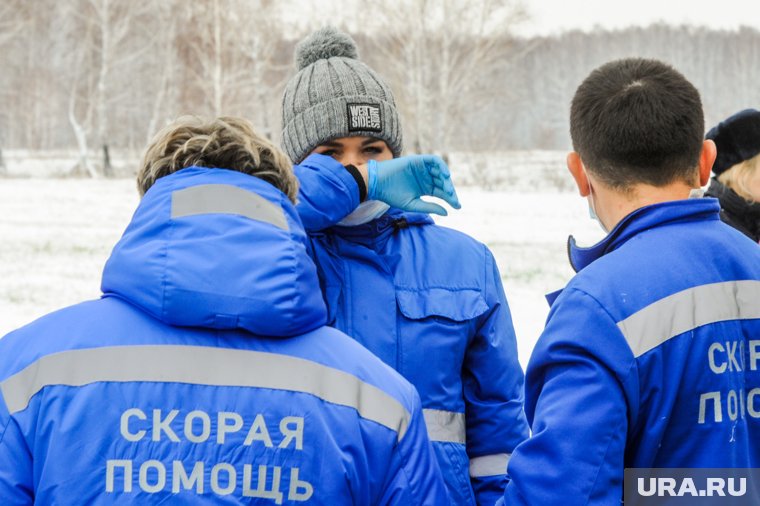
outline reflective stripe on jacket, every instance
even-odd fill
[[[760,247],[719,220],[718,201],[706,198],[669,202],[641,208],[624,219],[601,243],[584,250],[571,243],[571,260],[578,273],[553,302],[547,324],[530,360],[526,382],[526,410],[534,435],[516,449],[510,463],[511,482],[504,497],[507,505],[529,504],[608,505],[621,502],[624,468],[751,468],[760,466],[760,305]]]
[[[407,381],[342,332],[324,326],[326,315],[313,263],[306,253],[306,236],[294,208],[280,191],[255,177],[221,169],[188,168],[159,180],[143,198],[131,222],[106,265],[102,284],[104,297],[52,313],[0,340],[0,496],[2,505],[79,503],[83,504],[166,503],[197,504],[447,504],[446,490],[426,433],[419,397]]]

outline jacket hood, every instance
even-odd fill
[[[283,193],[261,179],[231,170],[190,167],[158,180],[144,196],[124,234],[115,247],[104,269],[102,287],[103,295],[122,298],[167,324],[218,329],[243,329],[263,336],[290,336],[304,333],[326,324],[326,310],[320,291],[315,267],[307,252],[307,238],[294,207]]]

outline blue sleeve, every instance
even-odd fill
[[[32,461],[29,449],[16,422],[9,414],[2,396],[0,394],[0,497],[4,506],[29,505],[34,503],[32,479]]]
[[[485,290],[483,294],[489,309],[481,318],[476,332],[467,349],[463,370],[463,385],[465,405],[467,453],[470,458],[470,477],[478,504],[494,504],[503,494],[508,478],[507,465],[514,448],[528,436],[528,428],[523,409],[523,372],[518,360],[516,338],[509,309],[497,266],[491,253],[486,247],[485,278]]]
[[[420,399],[416,391],[413,391],[414,404],[407,430],[396,449],[391,467],[391,474],[384,489],[383,495],[378,504],[382,505],[415,506],[437,506],[450,504],[447,490],[437,460],[434,455],[423,418]]]
[[[630,382],[634,378],[635,360],[612,318],[594,298],[583,292],[571,290],[555,301],[545,329],[537,344],[528,367],[525,409],[533,431],[532,437],[517,448],[513,454],[509,467],[512,480],[505,493],[505,505],[561,504],[566,505],[602,505],[619,504],[622,499],[624,457],[629,421],[628,397],[635,394]]]
[[[297,210],[307,233],[316,232],[334,225],[354,210],[359,204],[359,188],[355,179],[345,167],[331,157],[317,154],[311,154],[300,164],[294,166],[294,172],[300,183]]]

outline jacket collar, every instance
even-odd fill
[[[348,227],[336,225],[328,229],[329,233],[333,233],[350,241],[362,244],[366,246],[380,242],[384,243],[394,233],[399,230],[411,226],[421,226],[435,223],[429,215],[421,213],[406,212],[392,207],[390,210],[380,217],[367,223],[361,225]]]
[[[732,213],[740,215],[749,214],[755,218],[760,218],[760,203],[754,203],[748,202],[736,193],[730,188],[726,186],[716,179],[712,178],[707,194],[717,198],[721,201],[721,206]]]
[[[725,221],[752,238],[757,240],[760,235],[760,203],[755,203],[749,202],[740,196],[730,188],[723,184],[715,178],[713,178],[707,191],[708,196],[715,197],[719,199]]]
[[[586,248],[578,246],[572,234],[568,239],[568,254],[571,266],[578,272],[602,256],[616,249],[636,235],[646,230],[677,222],[708,220],[719,220],[720,206],[716,198],[693,198],[689,199],[665,202],[643,207],[634,211],[621,220],[609,234],[597,244]]]

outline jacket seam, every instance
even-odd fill
[[[163,322],[167,317],[167,296],[168,260],[169,240],[172,235],[175,224],[175,218],[171,217],[168,223],[167,237],[163,242],[162,253],[163,251],[163,263],[161,277],[161,318]],[[173,184],[171,193],[175,192]]]
[[[590,298],[602,311],[609,319],[612,323],[612,326],[616,329],[616,333],[622,341],[626,343],[626,349],[630,350],[630,346],[628,346],[624,336],[617,325],[616,319],[611,315],[606,306],[599,301],[596,297],[584,290],[576,287],[571,287],[570,290],[577,292]],[[630,354],[632,359],[636,360],[632,352]]]
[[[428,291],[432,289],[440,289],[449,291],[454,292],[467,290],[481,292],[482,288],[475,286],[474,287],[468,286],[456,287],[458,286],[452,286],[430,285],[422,287],[407,287],[399,285],[396,285],[396,289],[399,291],[410,292],[414,292],[416,293],[421,292]]]
[[[475,331],[475,335],[479,335],[483,327],[501,305],[501,301],[497,299],[493,304],[489,303],[488,294],[488,267],[495,264],[495,260],[486,245],[482,245],[484,253],[484,272],[483,285],[480,293],[488,309],[479,315]],[[506,301],[506,293],[504,293],[504,298]],[[513,332],[514,330],[514,325],[512,322]]]
[[[295,279],[296,291],[296,296],[291,299],[291,318],[295,319],[297,313],[298,303],[296,299],[301,295],[298,289],[299,271],[299,264],[296,252],[296,245],[297,241],[296,234],[293,229],[290,229],[288,234],[289,238],[288,245],[289,260],[292,262],[291,271]],[[281,193],[279,204],[282,209],[283,206],[283,201],[287,199],[286,195]],[[325,321],[327,318],[327,309],[325,304]]]
[[[12,419],[12,415],[9,415],[8,420],[4,425],[3,428],[2,432],[0,432],[0,446],[3,443],[5,434],[6,434],[8,426],[9,426]]]
[[[601,470],[603,466],[600,463],[597,468],[596,476],[591,484],[591,488],[589,489],[588,494],[585,505],[588,505],[591,499],[591,493],[595,488],[598,481]],[[610,446],[613,440],[612,435],[616,434],[620,427],[620,425],[628,418],[624,417],[616,426],[614,431],[610,435],[604,455],[605,459],[609,452]]]
[[[406,439],[408,437],[409,431],[407,431],[402,439],[397,446],[402,458],[401,470],[406,478],[406,480],[409,485],[409,489],[414,497],[417,499],[422,499],[422,497],[418,492],[414,486],[412,486],[412,481],[407,471],[407,467],[409,464],[409,453],[403,448],[402,444]],[[435,459],[436,458],[432,451],[432,447],[430,447],[430,459]],[[414,417],[414,410],[411,411]],[[430,445],[430,442],[427,444]]]
[[[411,480],[406,468],[408,464],[408,459],[404,456],[402,451],[402,459],[404,459],[400,470],[404,473],[406,483],[409,484],[409,489],[415,499],[420,499],[415,489],[412,485],[412,480]]]
[[[631,356],[631,360],[626,371],[625,377],[615,378],[622,385],[628,381],[633,367],[636,363],[635,359],[622,333],[616,324],[615,318],[611,315],[607,309],[596,297],[581,289],[573,287],[572,290],[588,297],[599,307],[612,323],[618,336],[626,343],[626,348]],[[612,443],[612,435],[616,434],[620,426],[624,421],[627,422],[629,413],[627,413],[618,423],[610,435],[604,455],[605,457],[608,455],[610,446]],[[591,492],[594,490],[603,466],[601,464],[597,466],[596,475],[588,492],[588,496],[585,505],[588,505],[591,498]],[[610,369],[606,364],[600,363],[608,370]],[[628,410],[628,406],[626,402],[626,413]],[[626,441],[628,433],[626,431]]]
[[[629,379],[631,372],[631,370],[636,363],[636,358],[633,354],[633,352],[619,327],[618,327],[616,319],[610,314],[605,305],[604,305],[594,296],[584,290],[577,288],[571,288],[570,290],[577,292],[590,298],[597,306],[609,319],[615,329],[615,332],[618,337],[625,345],[625,349],[628,351],[630,363],[626,372],[625,376],[620,378],[620,383],[626,383]]]
[[[489,303],[488,294],[488,277],[489,266],[496,262],[485,244],[482,245],[484,255],[482,288],[479,293],[487,307],[486,311],[476,317],[474,331],[468,337],[467,347],[465,351],[465,360],[475,339],[482,335],[482,329],[501,306],[498,296],[494,304]],[[465,399],[465,427],[469,428],[476,424],[470,423],[472,412],[470,405]],[[465,450],[468,456],[468,461],[474,457],[470,455],[470,449],[473,442],[471,438],[465,438]],[[471,485],[472,492],[477,500],[478,495],[475,490]],[[476,477],[469,477],[469,483],[472,484]],[[506,475],[506,471],[503,475],[496,475],[499,478]],[[466,474],[469,476],[469,469]],[[511,453],[512,449],[507,451]],[[506,301],[506,293],[504,297]],[[485,340],[485,337],[480,338]],[[512,431],[505,431],[508,433]]]
[[[488,282],[487,284],[488,277],[489,257],[489,253],[488,249],[484,243],[482,246],[484,262],[483,260],[483,277],[482,281],[483,289],[483,296],[486,301],[488,300]]]

